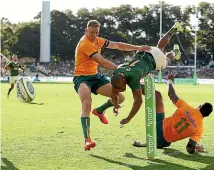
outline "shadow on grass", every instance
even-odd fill
[[[145,161],[145,160],[149,162],[151,164],[145,167],[144,168],[148,170],[153,169],[164,169],[162,170],[168,169],[185,170],[183,169],[188,170],[196,170],[192,168],[191,168],[181,165],[173,163],[170,162],[162,159],[147,159],[135,156],[134,154],[130,153],[125,153],[124,157],[139,159],[140,160]]]
[[[125,162],[118,161],[114,159],[111,159],[103,157],[96,155],[90,154],[91,158],[92,157],[106,161],[110,163],[116,164],[127,167],[134,170],[152,170],[156,169],[161,170],[159,169],[165,170],[169,169],[169,170],[173,169],[180,170],[195,170],[195,169],[180,165],[168,162],[169,161],[158,159],[147,159],[135,156],[134,154],[130,153],[125,153],[124,157],[132,158],[141,160],[146,162],[150,165],[142,166],[140,166]],[[113,168],[112,168],[110,169],[115,169]]]
[[[29,104],[40,105],[44,105],[44,103],[31,102],[27,102],[21,101],[22,103]]]
[[[2,162],[6,165],[5,166],[1,165],[1,170],[19,170],[19,169],[15,167],[13,163],[11,162],[6,158],[1,158]]]
[[[140,166],[127,163],[125,163],[111,159],[110,159],[96,155],[90,154],[91,158],[92,157],[106,161],[110,163],[112,163],[116,164],[130,168],[134,170],[140,170],[145,168],[141,166]],[[112,170],[114,169],[112,168],[111,168]]]
[[[168,148],[164,150],[163,154],[176,158],[187,160],[189,161],[193,161],[197,163],[198,162],[203,163],[209,165],[206,167],[202,169],[204,170],[213,170],[214,168],[214,156],[208,156],[205,154],[199,154],[195,153],[190,155],[188,154],[184,154],[186,153],[181,152],[178,150],[170,148]]]
[[[40,103],[32,102],[27,103],[29,104],[33,104],[40,105],[44,105],[44,103]]]

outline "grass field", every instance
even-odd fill
[[[112,113],[112,109],[109,109],[106,114],[109,121],[108,125],[101,124],[98,118],[92,115],[91,118],[91,138],[96,141],[97,146],[89,152],[83,151],[83,136],[80,121],[80,116],[81,108],[79,99],[73,88],[73,84],[34,84],[37,94],[34,103],[29,104],[20,102],[16,97],[16,92],[12,91],[10,98],[8,100],[6,96],[9,84],[1,84],[1,136],[2,141],[1,150],[2,161],[1,170],[56,170],[60,169],[65,170],[142,170],[158,169],[165,170],[177,170],[214,169],[214,112],[210,117],[205,119],[205,135],[201,141],[204,145],[208,153],[197,155],[188,155],[185,149],[186,144],[188,140],[185,140],[172,144],[170,148],[158,150],[157,159],[153,160],[148,160],[146,156],[146,148],[136,148],[132,146],[133,141],[137,139],[145,142],[145,122],[144,105],[132,121],[122,129],[118,127],[119,121],[123,118],[127,116],[132,105],[132,95],[130,91],[125,92],[126,99],[119,114],[116,118]],[[206,101],[214,103],[214,89],[213,85],[201,85],[197,86],[189,85],[175,85],[178,96],[184,99],[190,104],[195,107]],[[163,93],[166,111],[166,115],[170,115],[175,109],[168,98],[166,85],[157,85],[157,89]],[[93,108],[105,102],[107,98],[100,96],[93,96]]]

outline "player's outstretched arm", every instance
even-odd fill
[[[10,64],[12,62],[7,63],[4,67],[5,70],[9,70],[10,68]]]
[[[107,48],[120,50],[123,51],[147,51],[151,50],[151,47],[147,45],[141,45],[141,46],[129,44],[120,42],[116,42],[110,41],[108,46],[107,47]]]
[[[189,154],[198,153],[202,153],[206,152],[203,146],[203,145],[196,144],[198,143],[196,142],[191,139],[190,139],[186,147],[186,149]]]
[[[132,108],[127,118],[121,120],[120,124],[121,124],[123,125],[128,123],[136,114],[139,110],[143,102],[142,96],[142,92],[141,89],[139,89],[134,91],[133,90],[133,94],[134,102]]]
[[[108,60],[104,58],[98,53],[95,54],[90,58],[95,61],[103,67],[110,70],[115,70],[117,67],[117,65]]]
[[[5,65],[4,69],[7,70],[9,69],[9,65],[7,65],[9,64]]]
[[[168,87],[168,95],[170,99],[173,103],[176,103],[178,101],[179,97],[177,95],[173,86],[173,81],[175,74],[176,73],[170,73],[168,76],[168,83],[167,81]]]
[[[113,87],[112,86],[111,99],[113,106],[114,104],[114,109],[118,109],[117,110],[120,108],[119,101],[119,92]]]

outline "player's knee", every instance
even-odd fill
[[[171,61],[174,59],[174,52],[170,51],[172,52],[167,52],[166,55],[165,55],[168,60]]]
[[[83,101],[82,102],[83,108],[89,110],[91,109],[92,101],[90,100],[85,100]]]
[[[124,102],[125,98],[125,96],[121,93],[119,93],[119,103],[120,103]]]
[[[14,84],[11,84],[11,89],[15,88],[14,87]]]

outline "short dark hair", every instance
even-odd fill
[[[205,117],[209,116],[212,111],[213,111],[213,107],[212,104],[206,102],[206,103],[203,104],[200,109],[199,109],[201,113],[203,116],[204,117]]]
[[[111,79],[111,83],[113,87],[117,89],[118,88],[120,88],[120,83],[122,80],[122,78],[120,74],[114,74]]]
[[[92,27],[100,27],[100,23],[96,20],[90,20],[89,22],[88,20],[87,27],[87,28]]]

